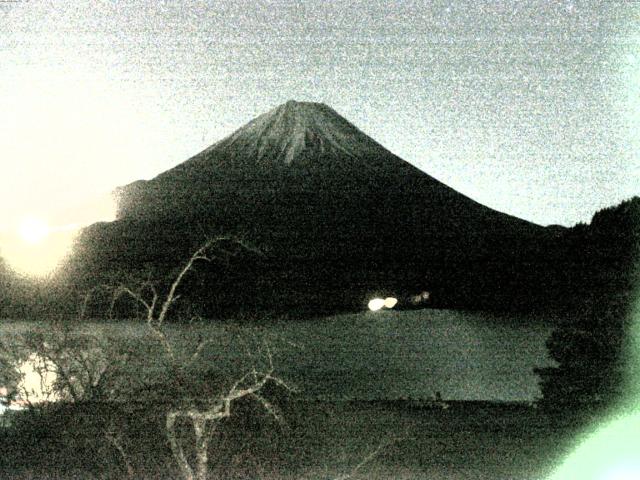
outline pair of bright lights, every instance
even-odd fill
[[[398,302],[397,298],[393,297],[388,297],[384,299],[380,298],[375,298],[369,301],[368,306],[369,310],[374,311],[378,311],[384,308],[388,309],[392,309]]]

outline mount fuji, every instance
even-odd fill
[[[190,159],[148,181],[138,181],[118,189],[119,205],[117,221],[93,225],[84,231],[77,248],[84,276],[93,271],[164,265],[167,270],[207,236],[218,234],[242,235],[264,251],[264,255],[221,273],[212,304],[286,310],[293,308],[357,309],[372,294],[408,295],[414,292],[430,290],[434,304],[469,306],[495,305],[512,300],[519,283],[517,272],[523,269],[550,235],[548,229],[485,207],[442,183],[387,150],[325,104],[290,101],[262,115]]]

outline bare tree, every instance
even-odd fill
[[[274,369],[271,357],[269,357],[269,369],[265,372],[259,372],[254,369],[234,383],[231,388],[204,408],[185,407],[171,410],[166,415],[166,430],[173,454],[178,464],[181,474],[185,480],[206,480],[208,475],[208,456],[210,440],[218,423],[222,420],[231,416],[233,403],[245,397],[256,399],[277,421],[283,421],[276,407],[261,395],[261,391],[268,383],[272,382],[290,390],[291,388],[273,373]],[[176,422],[182,418],[187,419],[191,422],[194,432],[196,461],[195,468],[190,465],[176,432]]]
[[[185,347],[170,336],[166,324],[170,310],[180,298],[180,290],[186,277],[193,272],[198,262],[226,261],[243,251],[259,252],[243,240],[223,236],[208,240],[196,249],[176,273],[169,284],[163,289],[152,275],[99,285],[88,291],[83,297],[79,315],[84,318],[89,303],[95,294],[109,294],[111,311],[121,297],[129,297],[142,310],[145,327],[159,343],[160,349],[147,358],[131,358],[136,352],[119,353],[118,339],[112,342],[93,334],[81,334],[70,329],[69,325],[51,324],[45,329],[33,329],[5,344],[0,341],[0,352],[7,360],[7,375],[14,377],[13,384],[19,385],[19,374],[13,367],[35,353],[40,360],[36,365],[42,378],[55,376],[55,385],[50,386],[57,400],[72,402],[99,401],[119,402],[138,401],[138,394],[148,387],[144,369],[150,363],[157,365],[160,355],[167,361],[165,375],[154,379],[162,390],[170,390],[159,402],[166,408],[165,433],[181,477],[185,480],[205,480],[208,475],[210,442],[219,422],[232,415],[234,403],[242,399],[252,399],[277,420],[282,421],[277,409],[261,392],[266,385],[273,384],[290,389],[274,372],[273,357],[268,347],[264,356],[258,347],[248,354],[253,366],[228,387],[216,390],[217,394],[202,393],[193,385],[201,374],[199,362],[213,343],[212,339],[200,338]],[[126,448],[125,436],[116,417],[108,422],[104,430],[104,438],[118,454],[130,479],[135,477],[134,463]],[[191,440],[187,445],[184,435],[179,435],[185,425],[192,428]],[[129,361],[141,361],[137,370],[128,367]],[[262,369],[255,360],[256,354],[262,356]],[[195,451],[195,461],[193,465],[188,462]]]
[[[227,262],[229,258],[236,255],[241,251],[250,251],[260,255],[261,252],[243,240],[226,236],[218,236],[204,242],[200,247],[196,249],[174,278],[164,298],[162,298],[157,286],[150,275],[144,280],[139,282],[134,286],[136,282],[122,283],[115,286],[100,286],[111,290],[113,292],[110,310],[112,310],[117,300],[123,296],[127,296],[134,300],[143,310],[147,327],[162,344],[167,354],[172,360],[176,360],[175,352],[163,329],[170,309],[181,297],[177,292],[185,277],[194,267],[197,262],[212,262],[216,260]],[[198,356],[200,351],[206,346],[206,342],[197,346],[193,354],[194,358]],[[237,247],[235,251],[227,249],[222,246],[229,243]]]
[[[45,327],[34,328],[24,332],[15,334],[0,344],[4,365],[4,376],[11,376],[11,370],[17,375],[10,383],[15,394],[28,404],[51,401],[89,401],[97,398],[105,380],[107,371],[112,364],[106,345],[97,336],[71,331],[69,326],[54,322]]]
[[[275,420],[282,421],[278,411],[260,392],[269,383],[277,384],[286,389],[292,390],[284,381],[275,375],[272,354],[267,352],[268,367],[261,371],[255,366],[221,394],[213,398],[181,399],[180,405],[172,407],[166,414],[166,433],[174,459],[184,480],[206,480],[208,476],[209,452],[211,438],[219,422],[231,416],[233,404],[244,397],[256,400]],[[240,248],[258,253],[255,249],[243,241],[226,237],[218,237],[207,241],[194,252],[175,276],[165,295],[161,295],[156,285],[150,277],[134,286],[122,283],[112,288],[113,294],[112,307],[120,297],[127,296],[134,300],[143,309],[146,326],[163,347],[164,352],[176,368],[179,374],[194,364],[211,341],[202,338],[190,353],[180,352],[173,345],[164,328],[169,310],[180,297],[178,291],[185,277],[194,267],[197,262],[225,261],[238,252],[222,248],[222,244],[230,242]],[[180,420],[189,421],[193,429],[193,449],[195,453],[195,465],[191,465],[177,432],[177,425]],[[120,453],[124,455],[123,450],[112,441]]]

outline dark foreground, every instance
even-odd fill
[[[591,421],[585,418],[580,420],[519,404],[451,403],[447,409],[417,405],[409,401],[391,402],[335,402],[287,401],[283,405],[284,426],[256,412],[250,404],[240,405],[233,419],[219,427],[211,443],[210,479],[408,479],[449,480],[453,479],[524,480],[544,479],[573,448],[573,436]],[[162,418],[154,414],[148,406],[127,407],[115,426],[104,423],[98,406],[86,405],[69,409],[58,406],[54,410],[37,414],[28,413],[1,430],[0,479],[120,479],[128,478],[123,456],[104,436],[105,431],[114,428],[137,478],[162,479],[179,478],[162,431]],[[185,440],[192,433],[185,428]]]

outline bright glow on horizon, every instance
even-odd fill
[[[23,218],[15,226],[0,231],[0,255],[17,273],[34,277],[42,277],[53,273],[70,253],[76,236],[81,228],[96,222],[115,220],[117,203],[113,195],[107,194],[88,199],[78,205],[59,211],[50,212],[49,221],[43,220],[41,216],[31,216]]]
[[[40,243],[46,236],[41,222],[36,226],[34,221],[24,222],[24,217],[31,213],[52,226],[76,224],[83,225],[97,221],[114,219],[113,208],[92,208],[88,216],[83,211],[80,217],[74,210],[99,196],[99,192],[112,192],[117,187],[159,173],[164,169],[155,165],[156,159],[163,159],[164,142],[155,135],[156,120],[149,117],[156,112],[141,113],[135,100],[141,96],[135,90],[126,89],[94,74],[87,66],[79,66],[78,76],[49,75],[45,72],[23,72],[20,76],[21,81],[5,85],[0,81],[4,91],[0,96],[0,107],[11,115],[0,115],[0,143],[3,147],[3,167],[0,192],[1,204],[12,206],[0,215],[0,230],[7,231],[17,223],[25,223],[21,228],[21,236],[31,243]]]
[[[0,235],[1,255],[17,273],[33,277],[44,277],[55,271],[70,251],[77,232],[77,229],[51,229],[46,236],[36,242],[26,240],[22,233],[12,233]]]
[[[380,298],[375,298],[371,300],[370,300],[368,304],[368,307],[370,311],[378,311],[384,307],[385,301],[384,299]]]
[[[398,303],[398,299],[394,297],[386,297],[384,301],[384,307],[390,309],[394,308],[397,304]]]
[[[41,243],[50,233],[50,229],[46,221],[36,217],[25,217],[20,223],[18,230],[20,237],[26,242],[33,245]]]

